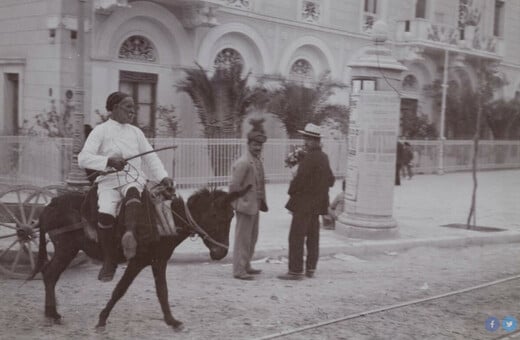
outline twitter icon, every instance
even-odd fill
[[[517,327],[517,319],[511,316],[506,316],[502,321],[502,327],[505,331],[510,332],[515,331]]]

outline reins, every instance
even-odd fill
[[[130,157],[123,160],[127,161],[143,156],[147,154],[154,153],[165,150],[178,148],[174,145],[172,146],[162,147],[162,148],[150,150]],[[93,177],[97,176],[98,175],[106,175],[117,172],[119,171],[114,169],[114,170],[103,171],[99,170],[95,171],[88,175],[86,176],[89,180]]]
[[[218,246],[223,248],[228,249],[228,246],[214,240],[204,229],[199,226],[193,217],[188,207],[187,203],[183,201],[184,202],[185,212],[187,217],[189,221],[189,226],[193,227],[199,234],[199,235],[202,234],[202,238]]]

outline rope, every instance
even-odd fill
[[[183,201],[185,209],[186,216],[189,222],[188,225],[194,228],[197,233],[201,234],[201,237],[205,240],[207,240],[215,245],[216,245],[223,248],[228,249],[228,246],[221,243],[215,240],[209,236],[204,229],[201,228],[192,216],[186,202]]]

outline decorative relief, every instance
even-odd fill
[[[291,67],[290,74],[292,76],[299,79],[312,79],[314,75],[314,72],[312,66],[307,60],[303,59],[299,59],[295,61]]]
[[[251,7],[251,1],[249,0],[222,0],[223,3],[229,6],[246,9],[250,9]]]
[[[369,14],[368,12],[364,14],[363,22],[363,26],[362,28],[363,32],[368,33],[370,33],[374,24],[377,19],[377,18],[376,14],[370,13]]]
[[[231,67],[234,65],[243,65],[244,63],[243,59],[240,53],[235,50],[231,48],[226,48],[221,51],[220,51],[216,57],[214,62],[214,66],[217,68],[226,68],[226,69]]]
[[[430,40],[454,45],[457,44],[458,38],[458,32],[455,28],[443,25],[431,24],[427,30],[427,39]]]
[[[320,4],[314,1],[303,1],[302,4],[302,13],[301,13],[303,22],[304,21],[314,23],[318,23],[320,18],[321,13]]]
[[[129,8],[128,0],[94,0],[94,9],[97,13],[107,15],[111,14],[115,9],[119,7],[124,8]]]
[[[218,25],[216,14],[218,7],[213,5],[205,4],[193,3],[195,4],[189,4],[182,7],[181,22],[185,28],[195,28],[200,26],[213,27]]]
[[[137,60],[141,61],[154,62],[156,61],[156,52],[154,47],[152,43],[146,38],[138,35],[134,35],[125,40],[121,46],[119,50],[119,58],[124,59]]]

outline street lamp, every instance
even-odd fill
[[[441,86],[442,90],[441,112],[440,119],[440,137],[439,135],[440,143],[438,165],[438,169],[437,173],[440,175],[444,174],[444,153],[445,131],[445,118],[446,104],[446,100],[448,85],[448,71],[449,55],[449,51],[447,48],[444,52],[444,60],[443,81]]]
[[[85,19],[85,4],[87,0],[78,0],[77,36],[78,53],[77,58],[77,83],[75,88],[73,97],[75,102],[73,120],[73,150],[71,167],[67,176],[66,182],[69,187],[76,189],[87,187],[89,184],[85,171],[79,168],[78,161],[78,155],[82,148],[84,137],[83,127],[84,125],[84,77],[85,55],[84,21]]]

